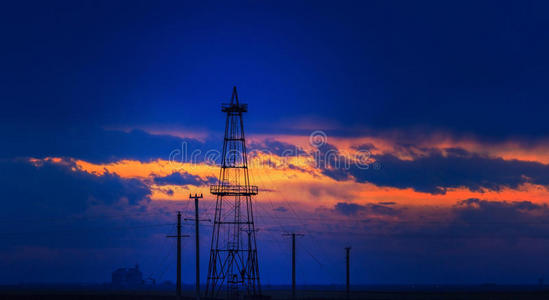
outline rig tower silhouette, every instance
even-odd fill
[[[210,186],[210,193],[217,196],[212,237],[206,291],[206,297],[237,299],[242,297],[253,298],[260,296],[261,292],[258,261],[252,205],[252,196],[258,195],[258,187],[250,184],[248,169],[247,155],[242,115],[247,111],[247,104],[240,104],[236,88],[234,86],[230,104],[222,104],[222,111],[227,114],[219,177],[218,184]]]

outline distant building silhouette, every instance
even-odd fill
[[[139,269],[138,265],[136,265],[135,268],[120,268],[112,272],[112,285],[118,287],[139,287],[145,284],[143,278],[141,271]]]

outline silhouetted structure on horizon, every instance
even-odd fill
[[[144,285],[144,281],[143,278],[142,273],[139,269],[138,265],[136,265],[135,268],[120,268],[112,272],[112,285],[116,287],[125,287],[123,288],[132,287],[139,287]]]
[[[239,103],[236,87],[234,86],[230,104],[222,104],[222,112],[227,114],[219,178],[218,183],[210,187],[210,192],[217,196],[206,289],[206,296],[214,298],[220,297],[235,298],[240,298],[241,296],[254,297],[261,295],[258,261],[252,205],[252,196],[258,194],[258,187],[250,185],[248,170],[247,154],[242,116],[247,110],[247,105]]]

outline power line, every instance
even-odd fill
[[[63,229],[50,231],[18,232],[0,234],[0,238],[4,239],[20,235],[22,237],[26,237],[30,235],[35,235],[42,236],[50,234],[80,233],[84,232],[103,231],[112,231],[132,229],[143,229],[156,227],[171,226],[176,223],[163,223],[161,224],[155,224],[141,225],[122,227],[108,227],[86,228],[79,228]]]

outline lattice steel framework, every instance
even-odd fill
[[[252,297],[261,295],[258,260],[252,204],[252,196],[257,195],[258,187],[250,185],[245,138],[242,115],[247,111],[247,105],[239,103],[236,87],[234,86],[230,104],[222,104],[222,111],[227,114],[219,177],[218,183],[210,187],[210,192],[217,196],[211,245],[206,291],[206,297],[224,297],[234,299],[244,297]]]

